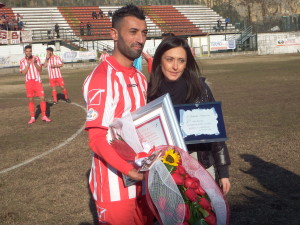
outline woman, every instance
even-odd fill
[[[207,84],[205,82],[205,78],[201,77],[199,68],[193,56],[187,41],[178,37],[169,37],[161,42],[157,49],[153,58],[153,64],[148,91],[148,101],[151,101],[167,93],[170,94],[173,104],[185,104],[192,103],[211,102],[215,101],[211,91]],[[215,170],[215,174],[212,174],[220,185],[224,194],[228,193],[230,186],[228,167],[230,164],[230,160],[228,150],[226,144],[223,142],[216,142],[212,143],[205,143],[189,145],[187,146],[190,153],[195,152],[197,153],[197,157],[201,164],[210,172],[213,167]]]

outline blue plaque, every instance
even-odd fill
[[[221,102],[207,102],[209,103],[186,104],[174,105],[175,112],[180,128],[181,132],[186,144],[206,143],[211,142],[218,142],[227,140],[226,132],[224,122],[221,106]]]

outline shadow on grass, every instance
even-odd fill
[[[245,196],[246,202],[231,205],[231,224],[246,224],[248,225],[253,224],[268,225],[283,224],[294,225],[299,224],[300,198],[300,176],[272,163],[267,162],[256,156],[248,154],[242,154],[241,157],[243,159],[251,165],[251,168],[247,170],[240,170],[244,173],[252,176],[267,190],[265,191],[258,190],[252,187],[246,186],[245,187],[248,191],[252,192],[251,196]],[[296,167],[296,163],[292,162]]]
[[[60,100],[66,101],[65,95],[62,93],[57,93],[57,98],[58,102]]]
[[[46,102],[46,116],[49,117],[50,117],[50,107],[54,106],[53,105],[53,103]],[[39,103],[37,106],[36,104],[35,119],[36,119],[40,116],[41,112],[40,105]]]
[[[97,213],[96,206],[91,192],[89,186],[89,178],[90,170],[88,170],[86,174],[87,178],[87,187],[89,195],[89,205],[90,211],[92,215],[93,219],[93,224],[92,224],[88,222],[82,222],[78,225],[99,225]]]

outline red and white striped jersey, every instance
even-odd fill
[[[28,70],[28,71],[25,76],[25,82],[26,82],[30,80],[34,80],[38,82],[42,82],[41,79],[40,73],[36,68],[33,62],[34,58],[36,59],[37,63],[37,65],[41,66],[41,62],[38,56],[33,56],[32,59],[29,60],[32,61]],[[20,72],[23,71],[28,64],[28,62],[27,58],[22,58],[24,59],[20,60]]]
[[[127,68],[120,65],[113,56],[109,57],[97,67],[95,69],[86,79],[83,86],[83,92],[87,107],[86,129],[93,128],[102,128],[107,129],[114,118],[120,118],[146,104],[147,81],[143,74],[133,67]],[[121,172],[110,166],[108,162],[104,161],[101,157],[94,153],[89,182],[95,201],[108,202],[124,200],[134,198],[136,198],[137,186],[133,185],[129,187],[124,187]]]
[[[60,68],[52,68],[52,66],[57,65],[63,64],[63,63],[60,57],[55,55],[53,55],[49,58],[48,63],[48,67],[47,65],[48,71],[49,79],[62,78]]]
[[[102,53],[99,59],[99,61],[104,62],[102,61],[106,61],[104,60],[110,56],[108,53]]]

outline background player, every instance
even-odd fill
[[[42,120],[46,122],[50,122],[51,121],[46,115],[46,103],[44,97],[44,92],[40,75],[40,73],[42,69],[41,63],[39,57],[35,56],[32,55],[32,48],[30,45],[26,45],[28,46],[25,46],[25,58],[23,58],[20,62],[20,71],[24,76],[25,74],[26,95],[29,101],[28,105],[30,113],[31,118],[27,124],[31,124],[35,122],[35,110],[34,99],[32,99],[36,96],[40,98],[40,107],[42,115]]]
[[[99,64],[104,61],[105,61],[106,58],[110,56],[108,52],[107,54],[107,49],[103,49],[103,51],[100,57],[99,58]]]
[[[60,57],[56,55],[53,54],[53,48],[51,47],[46,48],[47,53],[45,62],[43,66],[48,68],[49,82],[52,89],[53,104],[57,104],[58,103],[56,86],[60,86],[61,87],[65,97],[65,101],[68,103],[72,102],[71,101],[68,96],[68,94],[67,90],[64,85],[64,81],[61,74],[60,68],[64,65]]]

